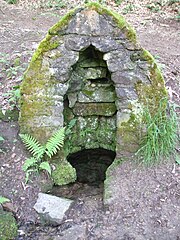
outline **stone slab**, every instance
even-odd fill
[[[36,204],[34,205],[34,209],[38,212],[42,221],[42,223],[50,224],[55,226],[60,224],[62,221],[65,215],[65,213],[69,208],[73,202],[73,201],[68,199],[62,198],[47,194],[43,193],[39,193],[38,196],[38,198]]]
[[[78,101],[81,102],[97,102],[108,103],[115,102],[116,98],[116,96],[113,85],[108,87],[101,87],[93,89],[94,88],[85,89],[82,91],[78,93]]]
[[[97,116],[95,115],[102,116],[111,116],[115,114],[116,110],[116,108],[115,103],[76,103],[74,108],[73,109],[73,113],[78,116]]]

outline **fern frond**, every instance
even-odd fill
[[[50,175],[51,175],[51,171],[52,173],[51,168],[51,167],[49,163],[50,162],[45,161],[43,162],[39,165],[39,169],[44,170],[46,170],[49,174]]]
[[[64,142],[65,132],[65,128],[62,128],[59,130],[47,141],[46,146],[46,153],[50,158],[55,154],[56,154],[59,149],[63,146]]]
[[[11,201],[7,198],[0,196],[0,204],[2,204],[6,202],[10,202]]]
[[[35,158],[41,159],[42,158],[44,153],[45,153],[45,149],[43,145],[42,147],[40,144],[35,138],[28,134],[22,134],[18,135],[20,136],[23,142],[27,148],[32,154]]]
[[[27,171],[27,170],[35,165],[38,161],[36,158],[31,157],[31,158],[26,159],[26,160],[23,165],[22,168],[23,171]]]

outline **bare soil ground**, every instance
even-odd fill
[[[67,214],[62,224],[56,228],[39,226],[39,220],[33,208],[40,190],[39,181],[41,182],[48,176],[34,177],[34,183],[24,184],[24,173],[21,168],[27,154],[18,137],[18,122],[0,121],[0,135],[6,140],[1,143],[0,178],[0,195],[11,198],[11,205],[6,208],[13,211],[19,224],[19,235],[16,239],[23,240],[32,239],[36,240],[64,239],[71,240],[66,234],[68,229],[72,229],[78,225],[80,230],[85,225],[84,237],[74,235],[72,239],[117,240],[180,240],[180,186],[179,167],[172,158],[158,166],[146,169],[131,162],[125,162],[118,166],[115,179],[116,183],[114,189],[114,198],[110,206],[106,207],[102,202],[102,186],[91,187],[77,183],[67,187],[55,189],[53,193],[75,199],[75,203]],[[3,112],[12,107],[12,102],[8,102],[9,97],[2,95],[12,90],[13,86],[20,84],[22,73],[26,67],[33,52],[50,27],[65,13],[68,9],[53,10],[47,9],[40,10],[35,8],[31,1],[20,1],[20,5],[10,5],[0,0],[0,60],[0,84],[0,101]],[[133,1],[134,10],[127,13],[125,17],[135,28],[141,45],[154,55],[162,68],[171,101],[180,104],[179,92],[180,80],[180,23],[174,18],[177,14],[177,5],[173,8],[162,8],[160,12],[153,13],[144,6],[151,1]],[[109,0],[109,6],[122,13],[127,6],[124,2],[119,8]],[[76,5],[77,1],[69,1],[68,7]]]

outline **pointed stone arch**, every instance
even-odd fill
[[[77,113],[73,107],[84,99],[88,102],[91,98],[99,108],[91,108],[97,110],[99,114],[95,114],[92,110],[90,115],[93,123],[97,120],[91,116],[100,116],[101,102],[104,104],[105,110],[102,115],[108,117],[115,116],[115,126],[112,119],[107,125],[106,123],[108,135],[111,131],[109,129],[112,123],[112,128],[115,134],[111,143],[102,145],[99,141],[93,148],[98,148],[98,143],[101,148],[116,151],[116,159],[128,157],[136,151],[138,147],[142,108],[148,104],[152,112],[156,110],[160,99],[166,96],[166,92],[163,78],[151,54],[140,46],[137,42],[135,33],[131,26],[125,21],[123,17],[107,9],[96,3],[91,3],[70,12],[62,18],[59,22],[49,29],[47,36],[40,44],[33,56],[25,75],[24,80],[21,86],[21,109],[19,122],[21,131],[32,135],[43,143],[58,129],[66,124],[66,118],[64,115],[65,108],[68,98],[68,107],[73,108],[73,115],[81,116],[81,112]],[[100,60],[103,60],[97,68],[101,69],[99,78],[97,73],[91,72],[82,74],[96,74],[95,80],[105,78],[101,64],[105,63],[111,80],[112,86],[107,86],[107,92],[104,90],[102,99],[99,103],[96,95],[91,89],[88,97],[88,89],[79,88],[80,94],[70,100],[70,88],[78,90],[79,85],[84,81],[84,76],[79,76],[75,70],[82,56],[89,48],[101,55]],[[57,184],[66,184],[75,180],[75,172],[71,165],[67,162],[66,157],[74,152],[79,151],[84,148],[88,149],[87,145],[78,147],[74,145],[74,149],[68,152],[67,148],[57,157],[58,167],[54,174],[54,178]],[[81,109],[88,115],[86,106],[81,103]],[[96,141],[93,137],[89,149],[90,149]],[[109,102],[107,96],[114,99]],[[86,90],[86,94],[82,94],[82,90]],[[109,108],[110,115],[106,116]],[[78,77],[78,81],[71,80]],[[99,89],[97,95],[101,92],[101,87]],[[83,120],[87,116],[82,116]]]

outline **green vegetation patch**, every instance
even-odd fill
[[[14,239],[17,235],[17,230],[18,230],[17,226],[16,221],[12,214],[7,212],[3,211],[0,210],[0,239],[3,240],[9,240]]]
[[[57,164],[56,167],[56,168],[52,173],[52,178],[54,182],[55,185],[65,185],[69,183],[75,182],[76,180],[76,170],[66,161],[67,162],[62,162]]]
[[[180,140],[178,136],[178,118],[176,112],[176,105],[168,105],[166,97],[160,101],[157,112],[152,115],[148,107],[145,107],[143,115],[143,121],[146,127],[146,135],[142,138],[141,145],[140,149],[138,150],[137,155],[140,156],[140,160],[147,165],[151,165],[162,160],[162,156],[166,158],[171,154],[175,154],[176,150],[175,148],[178,141]]]

